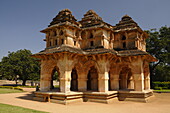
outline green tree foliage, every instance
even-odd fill
[[[3,57],[1,62],[0,63],[0,72],[2,76],[3,77],[7,79],[14,80],[19,77],[19,79],[23,81],[22,85],[25,85],[27,80],[37,80],[39,79],[40,67],[39,63],[36,59],[31,57],[32,54],[30,50],[23,49],[25,50],[19,50],[15,52],[9,52],[8,56],[7,57]]]
[[[151,63],[150,66],[151,80],[154,81],[170,81],[170,27],[165,26],[163,27],[162,27],[158,30],[154,29],[147,31],[149,35],[149,38],[145,41],[147,41],[147,51],[152,55],[158,59],[158,62]]]

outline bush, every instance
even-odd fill
[[[19,90],[23,91],[23,89],[19,87],[6,86],[0,86],[0,88],[6,88]]]
[[[160,82],[156,81],[158,82],[153,82],[154,89],[158,89],[156,90],[160,89],[160,87],[163,89],[170,89],[170,82]]]
[[[154,87],[155,90],[162,90],[162,87]]]

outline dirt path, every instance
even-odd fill
[[[25,92],[23,93],[4,94],[0,94],[0,103],[10,104],[12,105],[19,106],[27,108],[35,109],[36,110],[45,111],[53,113],[170,113],[170,93],[155,94],[156,97],[154,101],[147,103],[141,103],[133,102],[121,101],[110,104],[94,103],[90,102],[76,103],[77,104],[64,105],[53,103],[43,102],[39,102],[31,100],[32,96],[30,92]]]

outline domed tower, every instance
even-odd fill
[[[117,50],[121,50],[138,49],[144,51],[146,51],[146,45],[145,40],[148,36],[147,37],[147,33],[145,33],[131,17],[127,15],[126,15],[122,17],[121,21],[119,21],[118,25],[117,23],[114,29],[112,30],[114,30],[115,38],[113,48]]]
[[[77,21],[74,16],[73,16],[71,11],[67,9],[63,9],[65,10],[60,11],[56,17],[54,18],[53,19],[53,20],[48,27],[48,28],[45,29],[40,32],[47,34],[46,35],[46,39],[43,40],[46,41],[46,49],[57,47],[63,45],[67,45],[76,47],[80,47],[79,42],[79,23],[75,21]]]
[[[101,17],[98,16],[95,11],[91,10],[90,10],[84,14],[84,16],[80,22],[82,26],[81,25],[82,30],[81,35],[82,41],[81,46],[83,49],[94,48],[102,47],[103,48],[109,49],[110,47],[109,41],[111,37],[112,36],[111,31],[112,26],[104,22]]]

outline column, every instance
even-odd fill
[[[148,73],[144,80],[144,89],[146,90],[150,90],[150,74]]]
[[[71,77],[70,79],[71,75],[71,71],[64,70],[60,70],[60,76],[61,74],[60,81],[60,92],[67,93],[65,92],[70,92],[70,85]]]
[[[108,90],[108,81],[109,77],[108,72],[103,72],[105,73],[99,73],[98,75],[99,77],[98,82],[98,86],[99,92],[107,92]]]
[[[51,71],[50,67],[47,67],[48,63],[47,65],[47,62],[41,61],[41,71],[40,84],[40,91],[49,91],[51,86],[51,72],[50,69]]]
[[[134,79],[134,84],[135,86],[134,87],[135,91],[143,91],[144,89],[144,77],[143,73],[135,73],[134,75],[133,73]]]

